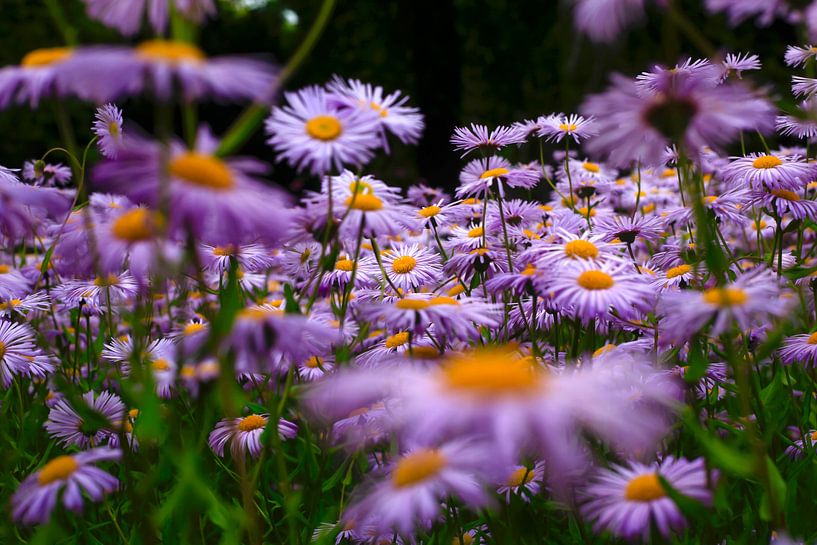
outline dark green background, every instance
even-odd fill
[[[355,77],[407,92],[426,115],[428,128],[418,148],[397,145],[391,157],[377,159],[369,169],[392,183],[404,185],[422,179],[433,185],[454,186],[461,161],[447,142],[455,125],[471,122],[506,123],[555,111],[573,111],[587,93],[603,89],[612,70],[634,75],[654,62],[673,63],[683,55],[704,56],[704,51],[694,45],[667,12],[653,7],[645,20],[612,45],[594,44],[573,29],[569,2],[554,0],[401,0],[338,0],[332,19],[311,56],[287,86],[291,89],[307,84],[324,82],[334,74]],[[203,47],[209,53],[260,53],[283,63],[299,43],[320,7],[320,0],[272,1],[262,8],[245,12],[222,0],[219,18],[209,22],[200,30]],[[771,83],[782,100],[790,102],[788,88],[791,72],[782,65],[785,45],[798,42],[798,29],[779,22],[760,30],[749,21],[735,30],[728,27],[725,17],[705,15],[701,0],[675,0],[678,9],[718,51],[755,51],[764,61],[763,81]],[[15,64],[30,49],[61,44],[63,37],[44,0],[2,0],[0,65]],[[0,113],[0,163],[13,168],[58,143],[51,106],[45,103],[37,113],[15,107]],[[121,42],[124,38],[85,17],[81,0],[53,0],[77,30],[81,43]],[[202,108],[202,118],[220,133],[239,112],[240,108],[208,104]],[[129,119],[151,130],[151,105],[138,100],[121,103]],[[82,139],[86,139],[93,111],[87,105],[71,105],[71,116]],[[271,177],[295,190],[314,181],[302,179],[280,164]],[[272,155],[260,131],[242,151],[272,162]],[[299,23],[294,27],[285,23],[281,11],[289,8],[299,15]]]

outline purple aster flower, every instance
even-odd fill
[[[17,66],[8,66],[0,69],[0,109],[5,109],[13,101],[20,103],[28,102],[32,108],[36,108],[42,99],[55,95],[63,96],[67,94],[65,86],[60,80],[62,76],[71,79],[70,70],[66,68],[70,59],[77,54],[77,50],[66,47],[56,47],[54,48],[36,49],[26,54]]]
[[[316,175],[325,174],[331,170],[342,171],[345,165],[360,167],[372,158],[374,150],[381,146],[380,131],[381,117],[370,109],[346,108],[332,103],[331,96],[322,87],[310,86],[293,93],[285,93],[287,106],[273,108],[272,115],[266,120],[266,129],[270,137],[268,142],[282,158],[300,171],[307,170]]]
[[[624,318],[637,318],[641,312],[649,310],[655,298],[655,292],[645,280],[643,276],[632,271],[632,264],[609,262],[575,261],[567,263],[558,269],[558,276],[551,277],[547,283],[547,290],[553,293],[553,301],[562,308],[572,309],[568,312],[585,324],[594,319],[605,320],[612,319],[611,311],[614,309],[618,315]]]
[[[580,235],[574,234],[563,229],[556,228],[551,233],[560,240],[549,242],[542,241],[535,244],[522,255],[531,258],[539,269],[548,269],[556,266],[575,261],[590,261],[597,262],[612,261],[621,262],[626,260],[621,252],[623,246],[619,243],[604,242],[605,235],[603,231],[594,234],[588,231]]]
[[[345,515],[346,519],[355,520],[360,524],[373,526],[382,531],[395,531],[409,535],[417,524],[425,525],[440,518],[442,510],[441,503],[446,497],[453,495],[467,505],[477,507],[487,505],[488,499],[478,478],[479,473],[484,471],[486,447],[463,441],[453,441],[437,447],[417,447],[405,453],[386,468],[387,474],[386,478],[372,486],[365,496],[349,508]]]
[[[260,239],[275,243],[288,227],[287,195],[263,182],[256,177],[265,170],[265,166],[255,160],[239,158],[223,159],[214,155],[218,142],[203,128],[197,139],[197,149],[192,151],[176,140],[170,144],[167,172],[163,170],[162,159],[165,153],[159,143],[130,138],[125,149],[120,150],[117,159],[105,161],[94,169],[94,180],[107,188],[116,188],[136,202],[148,204],[156,209],[166,197],[170,213],[166,226],[170,233],[183,238],[190,232],[203,242],[242,244]],[[271,210],[275,217],[271,222]]]
[[[707,332],[709,336],[716,337],[735,324],[743,331],[750,331],[756,322],[773,317],[786,315],[790,303],[781,296],[781,291],[778,283],[772,272],[762,267],[756,268],[739,275],[734,282],[722,287],[716,287],[700,292],[686,290],[665,292],[659,303],[658,314],[662,316],[661,325],[661,334],[671,342],[683,342],[700,330],[709,320],[715,320]]]
[[[123,122],[122,111],[114,105],[107,104],[97,109],[95,116],[95,120],[92,126],[92,130],[97,137],[100,150],[104,156],[110,159],[115,159],[120,149],[123,149]]]
[[[275,67],[265,62],[236,56],[208,58],[203,51],[191,43],[158,39],[142,42],[133,48],[104,46],[88,48],[65,62],[65,70],[60,72],[58,83],[84,100],[103,103],[148,91],[160,101],[170,101],[176,89],[184,102],[206,99],[238,101],[251,100],[266,102],[270,99],[269,94],[277,77]]]
[[[23,275],[21,271],[13,268],[6,264],[0,264],[0,299],[12,299],[16,297],[21,297],[31,292],[33,282]]]
[[[776,128],[781,135],[795,137],[801,139],[813,139],[817,134],[817,98],[812,98],[798,104],[798,111],[792,115],[780,115],[776,117]]]
[[[810,58],[817,58],[817,48],[811,45],[807,45],[802,47],[794,46],[788,46],[785,53],[784,58],[787,65],[791,67],[805,66],[805,65]]]
[[[801,459],[807,455],[807,454],[815,449],[815,445],[817,445],[817,431],[812,430],[788,446],[784,452],[793,459]],[[778,543],[775,539],[772,543]]]
[[[693,285],[697,285],[703,278],[706,272],[705,267],[701,264],[697,265],[697,269],[691,265],[683,262],[682,264],[668,268],[666,271],[662,271],[656,274],[652,284],[655,287],[661,290],[676,288],[684,288]]]
[[[567,115],[560,113],[541,117],[537,120],[538,130],[538,135],[545,138],[549,141],[560,142],[566,137],[572,137],[577,144],[583,140],[598,133],[594,127],[594,118],[588,118],[575,114]]]
[[[801,96],[807,98],[812,98],[817,92],[817,79],[798,76],[792,76],[792,91],[795,96]]]
[[[807,162],[798,156],[786,156],[779,154],[763,154],[753,153],[743,157],[733,157],[731,162],[721,173],[722,178],[731,186],[737,188],[749,188],[760,191],[778,189],[798,190],[814,177],[817,167]]]
[[[14,323],[4,319],[0,323],[0,378],[3,388],[7,389],[11,385],[14,375],[29,377],[44,378],[48,374],[54,371],[56,365],[35,345],[36,333],[28,323]]]
[[[224,419],[218,422],[208,438],[208,443],[210,447],[217,456],[223,457],[225,447],[229,444],[231,455],[235,458],[240,458],[249,454],[251,458],[256,459],[260,456],[263,446],[261,438],[268,424],[269,414],[251,414],[245,417]],[[278,432],[281,439],[293,439],[297,433],[297,425],[280,417],[278,424]]]
[[[388,154],[389,149],[386,133],[394,134],[403,144],[412,144],[418,142],[424,128],[423,117],[418,108],[404,106],[409,98],[398,91],[386,95],[382,87],[364,83],[355,79],[343,80],[336,75],[327,87],[330,91],[335,94],[334,98],[346,107],[374,111],[378,116],[381,129],[383,147]]]
[[[637,216],[633,217],[620,215],[615,215],[599,219],[594,225],[595,232],[604,235],[605,242],[610,242],[616,239],[626,244],[631,244],[639,240],[650,242],[656,242],[664,232],[664,220],[651,216]]]
[[[31,182],[36,186],[57,187],[66,187],[71,180],[72,176],[72,172],[71,168],[60,163],[56,164],[49,164],[39,160],[35,161],[25,161],[22,171],[22,176],[24,180]]]
[[[117,395],[111,392],[104,391],[97,395],[92,390],[83,394],[82,399],[95,417],[94,421],[88,422],[72,407],[68,400],[64,399],[60,401],[50,410],[48,418],[44,426],[49,435],[56,440],[64,447],[75,445],[82,449],[92,448],[108,443],[113,435],[117,433],[116,427],[120,425],[126,416],[126,406]]]
[[[25,479],[20,485],[12,497],[12,517],[26,525],[47,523],[62,491],[62,504],[70,511],[80,513],[83,507],[83,493],[97,503],[106,495],[116,490],[118,486],[118,480],[106,472],[94,466],[97,461],[118,460],[121,456],[121,450],[109,448],[97,448],[73,455],[64,455],[56,457]]]
[[[595,116],[599,135],[588,141],[587,148],[589,152],[605,156],[613,166],[628,167],[637,162],[643,165],[653,165],[661,162],[665,148],[671,143],[682,142],[688,153],[697,154],[705,147],[717,148],[729,143],[743,131],[755,131],[768,132],[773,125],[775,109],[766,98],[740,83],[718,83],[711,66],[690,61],[674,70],[661,69],[641,75],[638,82],[620,75],[613,75],[612,86],[607,92],[589,97],[582,106],[582,113]]]
[[[416,290],[422,286],[430,286],[439,281],[439,274],[441,263],[438,255],[417,244],[395,244],[390,249],[383,252],[381,258],[382,263],[390,282],[400,289],[405,290]],[[375,278],[380,282],[384,280],[377,264],[369,267],[367,271],[369,275]]]
[[[539,494],[542,489],[545,472],[545,467],[543,462],[536,462],[533,468],[522,466],[515,466],[508,472],[504,482],[497,489],[497,493],[505,497],[506,502],[511,502],[511,495],[517,495],[522,498],[525,502],[530,502],[530,498]]]
[[[752,206],[756,206],[771,211],[780,217],[787,215],[797,219],[811,218],[817,216],[817,201],[810,200],[796,192],[786,189],[773,189],[771,190],[753,191],[747,205]]]
[[[728,53],[720,65],[722,72],[720,79],[725,80],[733,73],[740,79],[743,71],[757,70],[761,69],[761,64],[758,55],[746,53],[747,54],[738,54]]]
[[[729,19],[730,24],[735,26],[747,19],[752,18],[756,18],[759,26],[769,26],[776,16],[784,15],[786,11],[783,0],[706,0],[706,7],[711,12],[725,12]]]
[[[663,537],[669,537],[671,531],[681,531],[685,525],[685,520],[679,508],[667,494],[659,478],[665,479],[672,488],[682,495],[709,505],[712,497],[708,484],[707,471],[703,458],[690,461],[669,456],[661,462],[647,465],[632,461],[628,466],[617,466],[612,469],[600,471],[584,491],[586,500],[581,509],[584,516],[594,521],[597,533],[607,529],[618,536],[631,540],[640,538],[643,542],[648,542],[653,523]]]
[[[86,4],[88,16],[128,36],[136,35],[141,29],[143,18],[146,14],[153,30],[157,33],[163,33],[166,29],[170,16],[170,0],[129,0],[125,2],[118,0],[83,0]],[[174,0],[172,4],[174,10],[185,18],[197,23],[202,23],[204,17],[215,13],[215,6],[212,0]]]
[[[621,31],[631,24],[643,17],[644,5],[644,0],[574,0],[575,4],[574,24],[578,30],[586,34],[593,40],[599,42],[612,42],[619,38]]]
[[[499,198],[504,198],[506,185],[513,188],[518,187],[529,189],[534,187],[541,180],[541,172],[513,167],[510,162],[500,156],[492,156],[486,159],[474,159],[465,166],[460,175],[460,185],[455,194],[459,197],[479,197],[484,198],[487,192],[496,187]]]
[[[784,340],[783,345],[778,351],[778,355],[783,363],[789,365],[796,363],[800,363],[810,367],[817,365],[817,333],[801,334],[788,337]]]
[[[450,198],[441,188],[431,187],[421,183],[409,187],[407,191],[407,197],[410,202],[416,206],[423,207],[431,205],[435,203],[439,205],[450,202]]]
[[[508,145],[515,144],[520,144],[526,142],[526,134],[517,127],[513,126],[509,127],[503,126],[499,126],[492,131],[488,130],[487,125],[471,124],[470,127],[464,127],[456,128],[454,134],[451,138],[451,142],[454,146],[454,149],[464,151],[462,157],[475,150],[479,150],[489,152],[495,152]]]
[[[15,314],[19,316],[25,316],[25,314],[48,311],[51,307],[51,303],[49,295],[44,291],[30,294],[20,298],[14,298],[0,303],[0,315],[5,316],[11,316]]]
[[[71,310],[81,307],[83,313],[101,315],[105,313],[109,303],[114,306],[121,304],[137,294],[139,286],[132,275],[126,271],[118,275],[111,273],[90,280],[69,280],[54,288],[56,299],[62,309]]]

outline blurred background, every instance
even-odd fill
[[[448,142],[455,126],[475,122],[494,126],[553,112],[574,112],[586,94],[604,89],[611,71],[634,75],[657,63],[673,64],[686,55],[699,57],[721,52],[750,52],[759,54],[764,65],[763,77],[783,104],[792,104],[788,89],[791,73],[782,63],[786,45],[802,42],[795,27],[779,22],[758,31],[751,20],[734,29],[729,27],[724,16],[706,14],[702,0],[674,0],[675,13],[651,5],[641,23],[624,33],[614,45],[596,44],[574,30],[569,0],[338,0],[331,20],[312,53],[286,88],[326,82],[334,74],[357,78],[384,86],[387,91],[398,89],[411,96],[409,104],[421,108],[427,125],[422,141],[415,147],[394,145],[391,156],[377,158],[366,170],[397,186],[420,182],[454,188],[462,161]],[[256,54],[283,64],[300,43],[321,6],[321,0],[220,0],[220,14],[200,29],[201,46],[209,54]],[[82,43],[123,43],[122,36],[86,18],[81,0],[2,0],[0,65],[15,64],[31,49],[63,45],[66,29],[57,24],[47,4],[61,10]],[[14,169],[58,143],[51,105],[45,103],[36,113],[19,106],[0,112],[0,163]],[[205,103],[200,115],[219,135],[241,111],[239,107]],[[152,104],[139,101],[121,103],[128,121],[151,131]],[[301,178],[283,165],[274,165],[271,178],[296,192],[305,187],[315,187],[316,180]],[[88,141],[93,107],[77,103],[70,106],[71,117],[81,141]],[[241,150],[272,163],[272,152],[265,144],[261,130]]]

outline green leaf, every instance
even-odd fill
[[[773,503],[782,509],[785,503],[787,488],[786,484],[772,459],[766,456],[766,465],[770,483],[770,489],[764,493],[760,503],[759,513],[762,519],[769,522],[775,518],[771,507]]]
[[[739,476],[746,477],[753,475],[754,466],[752,454],[740,451],[713,437],[698,423],[696,415],[688,406],[682,413],[682,419],[687,428],[692,432],[696,439],[707,452],[714,465]]]

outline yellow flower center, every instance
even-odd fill
[[[324,359],[318,356],[313,356],[308,358],[304,364],[307,368],[318,368],[322,367],[324,363]]]
[[[6,274],[10,272],[11,268],[9,265],[5,264],[0,264],[0,274]]]
[[[111,228],[112,234],[117,238],[124,241],[133,243],[152,239],[154,235],[158,217],[147,209],[143,208],[135,208],[124,213],[115,220]]]
[[[468,231],[467,236],[470,238],[477,238],[482,237],[484,233],[484,229],[482,226],[478,226]]]
[[[392,474],[392,482],[395,487],[402,488],[417,484],[437,475],[446,465],[447,461],[444,455],[438,451],[433,449],[421,449],[402,457],[398,462]]]
[[[578,125],[574,124],[561,123],[559,126],[559,130],[566,132],[570,132],[575,131],[577,130],[577,126]]]
[[[782,165],[782,161],[778,157],[771,155],[766,155],[758,157],[754,160],[752,164],[753,168],[758,169],[768,169],[777,167]]]
[[[395,307],[399,309],[406,310],[423,310],[429,307],[430,303],[426,300],[422,299],[410,299],[406,298],[400,300],[395,303]]]
[[[717,196],[711,195],[709,196],[705,196],[702,200],[704,205],[710,205],[716,202],[718,198]]]
[[[441,208],[435,205],[431,205],[420,209],[418,212],[418,215],[425,218],[429,218],[435,216],[441,212]]]
[[[385,347],[390,349],[398,347],[403,345],[407,343],[409,336],[409,332],[403,331],[390,336],[386,338],[385,343]]]
[[[377,197],[375,195],[363,193],[359,193],[348,197],[345,201],[345,206],[354,209],[366,212],[377,211],[383,209],[383,202]]]
[[[226,257],[234,255],[235,251],[235,246],[229,244],[225,246],[217,246],[213,249],[212,253],[217,256]]]
[[[511,473],[507,480],[507,485],[511,487],[518,487],[528,483],[534,479],[534,475],[533,471],[527,468],[523,467],[516,470]]]
[[[536,272],[537,270],[533,264],[534,263],[528,263],[525,268],[520,274],[524,276],[533,276]]]
[[[647,473],[635,477],[630,480],[625,489],[625,498],[630,501],[645,502],[650,502],[665,497],[666,494],[660,482],[656,473]]]
[[[2,360],[6,353],[6,344],[2,341],[0,341],[0,360]]]
[[[186,336],[190,336],[205,330],[206,326],[202,323],[190,323],[185,326],[182,333]]]
[[[306,124],[306,131],[312,138],[323,141],[332,141],[336,139],[341,135],[343,131],[341,123],[335,116],[329,115],[318,115],[308,120]]]
[[[600,167],[598,164],[590,162],[585,162],[584,164],[583,162],[583,167],[586,171],[594,173],[599,173],[600,171]]]
[[[460,284],[456,284],[451,288],[447,291],[447,295],[452,296],[450,297],[455,297],[465,292],[465,288],[464,286]]]
[[[674,278],[689,273],[693,268],[687,264],[683,264],[678,266],[670,268],[666,273],[668,279]]]
[[[266,427],[267,422],[267,418],[263,416],[254,414],[242,418],[238,425],[239,431],[247,432]]]
[[[79,463],[71,456],[63,455],[55,458],[46,464],[40,471],[37,480],[40,485],[47,485],[59,480],[63,480],[69,478],[79,467]]]
[[[817,344],[817,332],[815,332],[811,334],[807,340],[807,344],[808,344],[812,345]]]
[[[529,360],[516,358],[509,349],[495,348],[485,348],[451,357],[443,366],[443,379],[447,387],[452,390],[487,397],[495,397],[512,394],[529,394],[535,392],[540,383],[541,375],[533,370]]]
[[[503,176],[508,174],[509,170],[503,167],[496,167],[498,168],[490,169],[485,171],[480,175],[480,179],[483,179]]]
[[[417,359],[437,359],[441,354],[437,348],[433,346],[416,346],[412,348],[411,352],[405,352],[404,355],[410,357]]]
[[[153,361],[151,365],[152,365],[153,370],[158,371],[167,371],[171,368],[170,364],[165,358],[160,358]]]
[[[349,184],[349,190],[353,193],[373,193],[374,191],[373,187],[369,183],[362,180],[355,180]]]
[[[395,273],[400,274],[405,274],[411,272],[415,267],[417,263],[416,259],[414,257],[406,255],[407,256],[401,256],[395,259],[392,264],[392,269]]]
[[[340,271],[351,272],[354,268],[354,261],[347,259],[338,259],[335,264],[335,269]]]
[[[119,281],[118,276],[112,273],[108,273],[105,277],[96,277],[94,281],[94,285],[98,287],[106,287],[111,286],[118,285]]]
[[[572,258],[593,259],[597,257],[599,252],[597,247],[591,242],[584,240],[578,239],[569,242],[565,244],[564,249],[565,254],[569,257]]]
[[[171,175],[193,185],[219,191],[225,191],[233,188],[235,184],[231,171],[224,162],[214,156],[192,152],[186,152],[171,160],[169,167],[169,171]]]
[[[200,63],[206,59],[206,55],[198,48],[192,44],[184,42],[167,40],[148,40],[139,44],[136,48],[136,52],[138,56],[146,60],[162,62],[170,64],[191,63]]]
[[[65,47],[58,47],[54,48],[46,48],[33,50],[25,55],[20,62],[21,66],[30,68],[47,66],[67,60],[72,54],[72,49]]]
[[[779,198],[789,201],[801,201],[800,196],[796,193],[792,191],[783,189],[775,189],[771,191],[771,194]]]
[[[282,310],[262,308],[248,308],[240,310],[238,317],[257,321],[262,321],[271,316],[277,314],[283,314]]]
[[[723,308],[745,304],[748,300],[748,295],[743,289],[731,287],[729,288],[712,288],[704,292],[703,297],[704,301],[715,306]]]
[[[429,300],[429,305],[458,305],[460,304],[457,300],[452,297],[444,296],[438,296]]]
[[[610,352],[616,348],[616,344],[605,344],[605,345],[593,352],[593,357],[595,358]]]
[[[615,283],[614,279],[608,274],[599,270],[589,270],[583,272],[578,276],[577,281],[578,285],[587,290],[603,290],[610,289]]]
[[[388,116],[388,109],[384,108],[384,107],[377,103],[372,101],[369,106],[375,111],[379,113],[380,117],[384,118]]]

